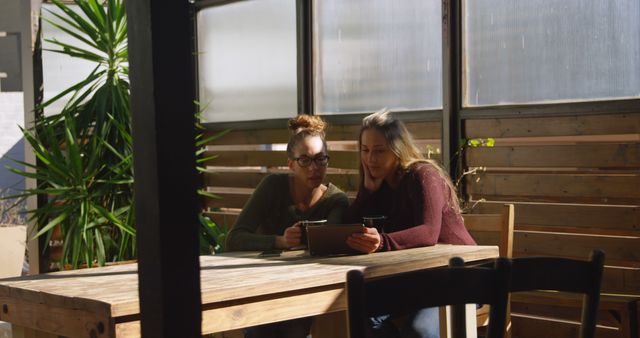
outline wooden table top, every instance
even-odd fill
[[[435,245],[437,246],[362,255],[330,257],[311,257],[304,251],[285,251],[281,257],[269,258],[257,258],[258,252],[238,252],[221,255],[200,257],[202,302],[207,304],[262,295],[345,283],[347,270],[362,269],[368,277],[374,277],[431,267],[446,266],[450,257],[461,256],[468,262],[498,257],[498,247],[492,246]],[[137,263],[60,272],[0,280],[0,298],[39,303],[54,307],[110,313],[112,318],[139,314]]]

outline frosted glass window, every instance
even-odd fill
[[[314,37],[315,111],[321,114],[338,114],[373,111],[385,107],[396,110],[410,110],[436,108],[442,107],[442,51],[441,2],[437,0],[349,0],[317,0],[314,4]]]
[[[62,54],[45,50],[50,49],[58,50],[62,47],[49,43],[43,39],[53,39],[89,50],[94,51],[96,50],[88,46],[71,36],[67,33],[52,25],[45,20],[42,20],[42,57],[44,101],[51,99],[63,91],[88,77],[90,73],[95,69],[96,63],[86,60],[72,57]],[[57,6],[49,4],[43,4],[42,15],[47,18],[57,23],[62,22],[57,18],[46,10],[65,16]],[[44,112],[47,115],[55,114],[60,112],[72,94],[69,94],[62,99],[47,107]],[[75,5],[67,5],[77,13],[84,17],[79,7]]]
[[[202,116],[205,122],[240,121],[290,117],[297,115],[296,20],[296,11],[295,0],[258,0],[256,1],[242,1],[204,9],[199,12],[197,17],[198,49],[199,101],[208,107]]]
[[[585,100],[636,97],[640,94],[640,0],[604,1],[600,0],[474,0],[465,2],[465,31],[466,65],[465,106]]]

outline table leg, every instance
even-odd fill
[[[315,316],[312,326],[311,333],[312,338],[348,338],[347,311],[338,311]]]
[[[465,308],[466,330],[466,338],[477,338],[476,304],[466,304]],[[440,307],[440,338],[451,338],[451,315],[450,306]]]

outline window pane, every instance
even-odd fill
[[[598,0],[475,0],[466,2],[466,24],[465,28],[466,66],[465,102],[466,106],[575,100],[589,100],[609,98],[638,97],[640,93],[640,0],[602,1]]]
[[[314,33],[315,67],[315,111],[324,114],[337,114],[372,111],[385,107],[396,110],[407,110],[437,108],[442,106],[441,2],[437,0],[374,0],[317,0],[315,4]]]
[[[297,112],[296,27],[296,9],[294,0],[261,0],[239,2],[203,9],[198,13],[199,83],[200,102],[208,107],[203,114],[203,120],[207,122],[236,121],[264,119],[295,116]]]
[[[42,64],[44,96],[44,101],[51,99],[63,91],[88,77],[96,66],[95,62],[69,56],[59,53],[48,51],[47,49],[61,50],[62,48],[45,40],[55,40],[85,49],[95,51],[95,50],[69,35],[69,34],[54,26],[45,20],[42,20]],[[57,6],[48,4],[43,4],[43,16],[57,23],[61,23],[60,19],[56,18],[51,12],[64,16],[64,14]],[[70,98],[72,94],[68,94],[64,98],[45,108],[45,115],[58,114]],[[77,5],[68,5],[73,11],[84,17],[80,9]]]

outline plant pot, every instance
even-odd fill
[[[125,261],[107,262],[106,261],[105,266],[114,266],[126,264],[136,263],[138,261],[136,260],[127,260]],[[73,270],[73,268],[71,264],[65,264],[64,266],[64,270]],[[83,269],[88,268],[87,264],[83,263],[79,265],[77,269]],[[92,267],[92,268],[99,267],[99,265],[95,261]]]

